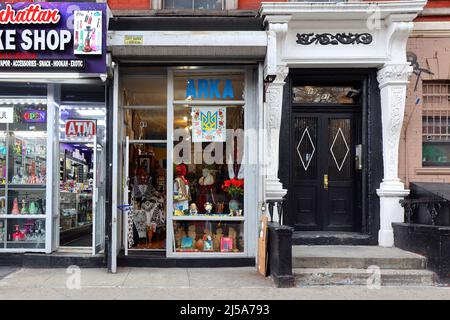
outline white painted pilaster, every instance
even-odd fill
[[[267,158],[266,185],[265,192],[267,200],[277,200],[281,199],[285,196],[287,191],[283,187],[278,177],[279,159],[279,140],[281,120],[283,97],[283,93],[285,82],[289,69],[284,66],[278,66],[275,80],[271,83],[267,85],[266,92],[265,113],[266,111],[265,126],[266,132],[265,155]]]
[[[265,200],[280,200],[286,195],[287,191],[282,185],[278,177],[279,159],[279,144],[281,121],[283,98],[284,83],[290,69],[285,64],[280,62],[280,47],[277,43],[283,42],[288,30],[288,22],[291,17],[281,16],[276,16],[266,20],[268,27],[268,48],[265,62],[264,75],[265,80],[272,81],[267,84],[265,89],[264,118],[264,129],[265,133],[264,150],[264,161],[266,169],[265,176]],[[273,214],[273,221],[279,222],[279,215],[275,206]]]
[[[406,64],[387,64],[378,71],[378,79],[381,97],[382,121],[384,178],[377,193],[380,198],[380,219],[379,242],[379,246],[392,247],[394,242],[392,222],[404,222],[404,211],[399,202],[402,199],[409,194],[409,190],[405,190],[404,185],[398,177],[398,162],[400,135],[403,123],[405,106],[406,93],[409,75],[412,71],[412,67]]]

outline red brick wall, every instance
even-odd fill
[[[146,10],[151,9],[151,0],[108,0],[108,4],[110,8],[110,9],[115,10],[141,10],[139,9]]]
[[[252,10],[259,9],[260,7],[261,2],[287,2],[287,0],[267,0],[263,1],[259,0],[238,0],[238,9],[245,10]]]
[[[436,168],[422,167],[422,113],[423,107],[422,84],[422,80],[437,80],[441,81],[450,80],[450,49],[450,38],[433,38],[411,37],[408,41],[407,51],[414,53],[417,57],[420,68],[428,69],[435,74],[433,75],[422,74],[415,91],[415,86],[417,79],[417,75],[411,75],[407,93],[405,118],[400,142],[399,171],[399,178],[408,185],[411,182],[433,182],[450,183],[450,168]],[[420,99],[418,104],[416,105],[417,99]]]

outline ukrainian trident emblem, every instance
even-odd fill
[[[226,108],[222,107],[192,107],[192,130],[193,142],[222,142],[226,141]]]

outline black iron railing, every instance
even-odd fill
[[[280,199],[282,200],[268,200],[266,201],[270,218],[270,222],[274,221],[274,211],[275,207],[278,215],[278,221],[280,225],[283,225],[284,217],[284,199]]]
[[[401,206],[405,209],[405,221],[409,223],[416,223],[416,214],[420,208],[425,208],[427,212],[431,219],[431,224],[436,225],[440,214],[444,211],[443,208],[449,208],[450,201],[443,199],[405,199],[400,201]]]

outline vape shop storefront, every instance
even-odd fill
[[[161,255],[170,259],[198,258],[205,267],[214,259],[244,259],[255,262],[258,214],[262,199],[262,189],[259,156],[259,129],[262,122],[262,63],[266,49],[266,36],[264,31],[254,32],[251,38],[247,32],[197,32],[179,31],[168,33],[153,31],[137,31],[142,37],[142,44],[127,45],[125,32],[109,31],[109,45],[115,63],[114,82],[115,92],[113,137],[116,156],[113,161],[113,206],[120,209],[113,211],[112,258],[111,271],[115,271],[117,264],[116,256],[120,254],[126,256]],[[171,66],[159,63],[158,52],[170,52]],[[196,57],[196,63],[190,62],[194,48],[201,48],[201,57]],[[232,64],[219,61],[230,61],[231,55],[239,62]],[[233,42],[242,44],[230,50],[228,45]],[[132,61],[145,59],[145,63]]]
[[[0,16],[3,25],[0,35],[0,161],[0,252],[37,252],[48,253],[69,249],[95,254],[104,250],[105,218],[106,118],[107,114],[106,101],[107,91],[105,83],[106,77],[106,5],[91,3],[21,3],[9,4],[1,3]]]

